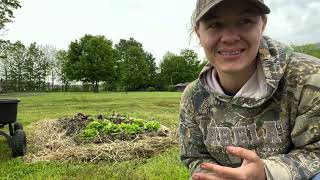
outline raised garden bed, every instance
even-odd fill
[[[146,120],[134,118],[115,113],[107,115],[99,115],[93,116],[80,113],[71,118],[67,118],[56,120],[45,121],[35,124],[33,129],[37,130],[31,136],[29,141],[35,146],[29,148],[29,153],[24,159],[30,162],[46,160],[51,160],[96,162],[101,160],[110,161],[119,161],[128,160],[136,158],[143,158],[150,157],[155,154],[161,153],[170,147],[177,145],[177,135],[155,120]]]

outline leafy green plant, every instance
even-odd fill
[[[103,124],[101,122],[94,120],[94,121],[88,124],[86,128],[87,129],[93,129],[98,130],[98,131],[103,129]]]
[[[159,123],[155,121],[150,121],[144,124],[144,129],[151,132],[158,131],[160,127],[160,123]]]
[[[118,114],[114,113],[113,115],[106,119],[101,118],[98,120],[94,120],[86,126],[83,132],[83,137],[86,138],[93,138],[97,136],[98,135],[107,135],[105,136],[112,135],[122,134],[133,135],[140,134],[146,132],[154,132],[158,131],[160,127],[160,123],[153,121],[146,122],[142,119],[135,119],[131,118]],[[102,117],[101,115],[98,117]]]
[[[109,121],[107,124],[106,122],[102,131],[104,134],[108,134],[119,133],[121,129],[120,128],[118,125],[113,123]]]
[[[138,125],[139,127],[143,127],[144,126],[144,122],[143,119],[133,119],[132,122],[132,124]]]
[[[137,134],[142,132],[142,128],[138,127],[140,126],[136,124],[129,124],[121,123],[119,126],[122,131],[128,134]]]
[[[95,129],[91,128],[86,128],[83,133],[83,137],[87,138],[91,138],[96,136],[96,135],[100,132]]]

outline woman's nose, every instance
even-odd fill
[[[224,29],[221,34],[221,42],[228,44],[232,44],[240,40],[239,30],[238,32],[237,28],[233,27],[228,27]]]

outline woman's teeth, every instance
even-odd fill
[[[221,55],[226,55],[227,56],[234,55],[238,55],[242,52],[240,50],[238,51],[228,51],[220,52]]]

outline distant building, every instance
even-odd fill
[[[187,85],[191,83],[189,82],[185,82],[187,83],[180,83],[176,85],[175,86],[177,91],[179,91],[183,92]]]

